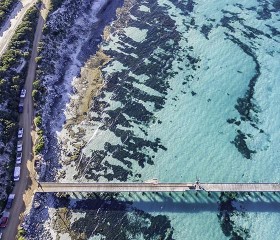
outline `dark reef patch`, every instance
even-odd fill
[[[261,110],[254,98],[256,84],[261,74],[261,68],[256,51],[261,41],[265,41],[265,39],[272,40],[276,42],[280,41],[274,36],[278,36],[278,28],[269,21],[270,24],[265,24],[267,30],[259,25],[254,25],[249,21],[241,17],[239,11],[233,12],[226,10],[221,10],[224,14],[220,21],[221,25],[225,28],[224,36],[237,45],[249,56],[250,56],[255,64],[255,72],[249,81],[247,90],[243,96],[238,98],[235,107],[241,117],[233,121],[229,119],[227,123],[235,123],[237,135],[232,143],[236,146],[242,155],[246,158],[252,158],[253,154],[257,152],[257,148],[251,150],[248,146],[248,142],[253,140],[256,136],[250,136],[251,140],[247,138],[248,134],[244,133],[240,134],[243,125],[248,123],[253,129],[259,130],[259,126],[260,122],[259,117],[259,113]],[[274,5],[269,1],[264,0],[259,2],[256,6],[244,9],[243,4],[234,4],[242,11],[248,11],[257,16],[257,20],[265,20],[270,19],[275,10]],[[261,134],[266,134],[263,130],[258,133]],[[268,52],[268,54],[273,55],[273,52]],[[233,27],[237,25],[239,27]]]
[[[235,138],[232,142],[236,147],[238,150],[245,158],[250,159],[251,159],[252,154],[256,153],[256,151],[252,150],[251,151],[247,145],[246,140],[248,136],[248,135],[246,136],[241,130],[237,130],[237,134]]]
[[[241,123],[242,122],[235,119],[229,119],[226,121],[230,124],[236,124],[238,127]]]
[[[257,125],[258,121],[258,115],[257,115],[260,110],[258,106],[254,102],[254,89],[257,81],[261,73],[260,70],[260,65],[254,52],[249,46],[242,42],[231,34],[225,33],[228,38],[229,39],[240,47],[247,55],[251,56],[255,64],[255,75],[251,78],[249,82],[248,89],[243,97],[239,97],[235,106],[236,110],[239,112],[241,121],[249,121],[252,127],[258,129]],[[256,153],[256,151],[250,150],[245,140],[246,138],[244,134],[239,130],[237,130],[237,135],[232,143],[236,146],[240,153],[247,159],[251,159],[253,153]]]
[[[221,193],[220,197],[219,198],[220,202],[219,203],[219,214],[217,214],[221,227],[222,230],[225,236],[229,237],[229,239],[234,240],[244,240],[250,238],[249,230],[248,229],[241,226],[237,226],[233,220],[231,219],[234,217],[239,216],[243,218],[245,217],[245,212],[243,211],[237,210],[233,203],[238,200],[237,193],[233,193],[227,192],[229,193]]]
[[[272,4],[273,8],[274,6],[274,11],[279,11],[280,9],[280,0],[274,0]]]
[[[270,25],[266,24],[266,26],[270,29],[271,33],[274,37],[277,36],[279,37],[280,35],[280,31],[276,28]]]
[[[213,25],[211,24],[208,25],[204,24],[204,26],[203,24],[201,28],[201,32],[205,37],[205,38],[209,40],[208,36],[210,32],[213,27]]]
[[[198,95],[197,94],[197,93],[193,91],[191,91],[192,96]]]
[[[271,16],[271,11],[269,5],[270,4],[266,1],[264,1],[262,5],[261,3],[258,7],[257,14],[258,14],[257,19],[262,20],[270,19],[272,15]]]
[[[172,240],[173,230],[170,221],[166,216],[160,215],[154,216],[141,210],[132,207],[130,202],[122,202],[115,199],[114,195],[108,194],[104,194],[102,195],[97,195],[88,200],[78,201],[73,211],[74,212],[85,213],[85,216],[77,220],[72,224],[71,229],[78,233],[85,235],[85,239],[89,239],[93,235],[102,235],[104,240],[123,239],[136,239],[138,235],[142,235],[144,239],[165,239]]]

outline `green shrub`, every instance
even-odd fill
[[[64,1],[65,0],[51,0],[51,3],[50,12],[57,10],[62,4]]]
[[[43,136],[39,136],[37,140],[37,143],[35,145],[35,154],[38,154],[43,150],[44,146],[44,140]]]
[[[32,91],[32,97],[34,102],[36,103],[39,99],[39,91],[35,89]]]
[[[36,63],[40,63],[42,59],[42,57],[38,56],[40,57],[36,57],[35,60]]]
[[[21,226],[18,230],[17,237],[16,235],[17,240],[25,240],[24,235],[25,237],[26,232],[25,231]]]
[[[35,80],[33,83],[33,89],[38,90],[40,87],[40,81],[39,80]]]
[[[12,137],[13,137],[15,133],[17,128],[17,124],[14,122],[10,120],[4,119],[2,119],[0,120],[2,125],[4,129],[2,133],[2,139],[4,143],[8,143]]]
[[[41,127],[42,121],[42,120],[41,116],[37,116],[34,118],[34,122],[36,126],[37,127]]]

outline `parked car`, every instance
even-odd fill
[[[0,220],[0,228],[5,228],[7,226],[8,220],[10,218],[6,217],[2,217]]]
[[[20,97],[23,98],[26,96],[26,89],[22,89],[21,92]]]
[[[19,113],[23,113],[23,106],[19,106],[18,111]]]
[[[0,220],[0,228],[5,228],[7,226],[9,218],[10,213],[8,212],[4,212],[3,215]]]
[[[19,113],[22,113],[23,112],[24,104],[24,99],[22,98],[20,98],[20,103],[19,101],[18,109]]]
[[[22,138],[23,136],[23,130],[24,132],[23,128],[19,128],[18,133],[18,138]]]
[[[14,181],[19,181],[20,177],[20,173],[21,169],[20,166],[16,166],[14,170]]]
[[[15,197],[15,194],[10,194],[8,197],[7,204],[6,205],[6,209],[10,209],[12,205],[13,201]]]
[[[22,152],[17,152],[16,159],[16,164],[20,164],[22,160]]]
[[[18,141],[17,144],[17,152],[21,152],[22,150],[22,144],[23,146],[22,141]]]
[[[18,108],[18,112],[21,113],[23,113],[23,105],[20,104]]]

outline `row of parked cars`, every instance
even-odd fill
[[[23,138],[24,129],[23,128],[19,128],[18,133],[17,151],[16,160],[16,165],[14,171],[14,181],[19,181],[20,175],[20,166],[22,159],[22,154],[23,142],[22,138]],[[22,89],[20,95],[19,112],[22,113],[23,111],[23,101],[26,95],[26,89]]]
[[[23,139],[22,141],[24,130],[23,128],[19,128],[18,133],[17,151],[16,160],[16,165],[14,171],[14,181],[19,181],[20,175],[20,166],[22,159]]]
[[[8,197],[7,204],[6,202],[5,210],[2,214],[2,217],[0,219],[0,228],[5,228],[7,226],[10,214],[11,213],[7,210],[10,209],[12,206],[12,204],[14,200],[15,196],[15,194],[10,194]],[[0,238],[1,240],[1,235]]]
[[[19,181],[20,177],[20,165],[22,161],[23,140],[23,136],[24,130],[21,126],[21,128],[19,128],[17,136],[18,137],[17,148],[16,161],[16,165],[14,171],[14,181]],[[0,228],[4,228],[7,226],[10,214],[9,210],[12,206],[15,196],[15,194],[10,194],[8,197],[4,212],[1,214],[0,223]],[[26,89],[22,89],[20,95],[20,101],[18,110],[20,114],[21,113],[23,112],[23,103],[26,93]],[[2,234],[0,231],[0,239],[2,238]]]
[[[18,112],[21,113],[23,112],[24,100],[24,99],[26,95],[26,89],[22,89],[21,92],[20,96],[20,100],[18,108]]]

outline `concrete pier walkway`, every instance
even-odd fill
[[[103,182],[95,183],[66,183],[44,182],[40,182],[38,186],[37,192],[183,192],[191,190],[199,191],[216,192],[280,192],[280,183],[201,183],[197,182],[193,183],[161,183],[157,182],[131,183],[123,182],[125,183],[101,183]]]

